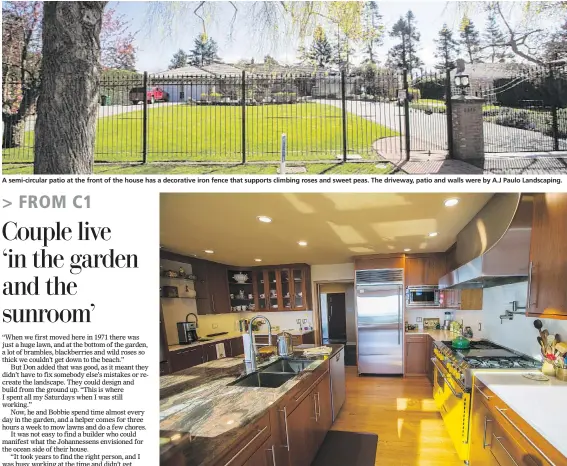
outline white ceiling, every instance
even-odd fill
[[[363,194],[355,193],[269,193],[240,194],[228,193],[163,193],[160,198],[160,246],[172,251],[228,264],[244,266],[289,263],[327,264],[350,262],[355,255],[399,253],[410,247],[413,253],[440,252],[447,250],[455,241],[458,233],[491,198],[493,194],[481,193],[458,194],[454,193],[401,194],[395,193]],[[444,200],[453,197],[461,199],[457,206],[449,208],[444,206]],[[260,214],[273,218],[272,224],[261,223],[256,219]],[[301,247],[296,243],[301,240],[308,241],[308,247]],[[432,238],[427,235],[435,231],[439,233],[437,237]],[[214,254],[203,253],[205,249],[214,249]],[[262,258],[262,263],[255,262],[254,258]]]

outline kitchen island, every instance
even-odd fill
[[[314,430],[314,439],[311,445],[320,444],[332,422],[330,407],[329,360],[342,349],[344,345],[328,345],[333,351],[327,356],[304,357],[303,350],[294,351],[294,359],[310,359],[305,369],[277,388],[248,387],[229,385],[254,371],[239,358],[224,358],[160,377],[160,464],[165,465],[217,466],[245,464],[247,457],[257,450],[261,455],[306,454],[306,446],[296,442],[297,432],[293,430],[293,415],[304,427],[315,410],[318,431]],[[278,358],[272,358],[257,366],[260,371]],[[289,441],[289,450],[279,448]],[[308,419],[299,418],[301,413],[306,413]],[[300,436],[305,437],[305,429]],[[314,404],[314,410],[308,406]]]

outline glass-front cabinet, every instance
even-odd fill
[[[232,311],[247,311],[270,312],[304,310],[310,309],[310,300],[308,293],[311,287],[309,269],[307,265],[287,266],[263,268],[256,268],[252,270],[229,270],[229,285]]]
[[[306,283],[305,271],[301,268],[293,268],[291,274],[292,274],[293,288],[293,294],[292,298],[291,307],[294,310],[307,310],[307,304],[306,287],[311,285]]]

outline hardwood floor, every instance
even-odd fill
[[[389,377],[358,377],[356,367],[346,367],[346,400],[338,417],[331,430],[339,430],[376,433],[379,437],[375,465],[388,466],[393,465],[416,466],[462,466],[463,462],[459,460],[432,397],[432,387],[426,377],[399,378]]]

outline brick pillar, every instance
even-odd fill
[[[466,96],[460,95],[451,98],[452,106],[453,148],[453,158],[463,160],[484,158],[483,114],[482,107],[485,99],[472,96]]]

